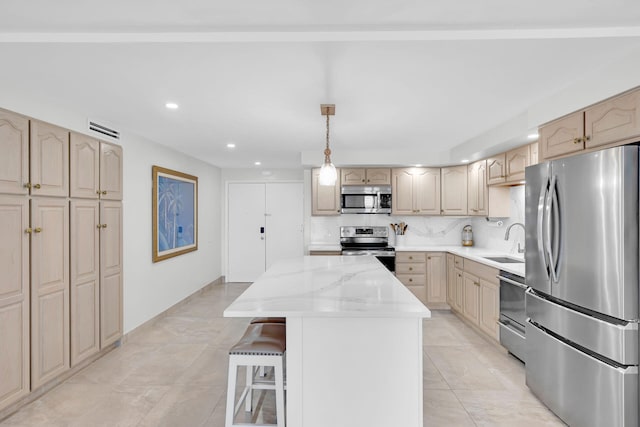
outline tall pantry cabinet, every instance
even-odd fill
[[[122,337],[122,228],[122,147],[89,138],[59,127],[0,109],[0,195],[0,298],[0,411]]]

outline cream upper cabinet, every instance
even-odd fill
[[[584,113],[581,111],[559,119],[542,126],[539,129],[539,149],[541,150],[542,160],[576,152],[584,149],[583,133],[584,129]]]
[[[71,349],[71,366],[75,366],[79,363],[100,350],[100,241],[100,202],[96,200],[70,200],[70,297],[71,331],[70,341]]]
[[[29,120],[25,117],[8,111],[0,110],[0,193],[17,194],[27,194],[29,189],[25,186],[29,181]]]
[[[388,168],[341,168],[341,185],[391,185],[391,170]]]
[[[123,155],[121,146],[104,142],[100,142],[100,197],[104,200],[122,200],[123,196]]]
[[[426,297],[427,305],[432,304],[443,304],[447,302],[447,269],[446,254],[441,252],[428,252],[426,255],[426,281],[427,295]]]
[[[468,190],[467,194],[468,206],[468,215],[488,216],[488,192],[486,168],[487,163],[486,160],[481,160],[468,165]]]
[[[480,278],[479,301],[480,310],[479,321],[479,327],[490,336],[497,341],[499,341],[499,328],[498,324],[499,318],[499,282],[496,280],[489,280]]]
[[[585,110],[585,130],[584,139],[586,148],[598,147],[605,144],[626,140],[640,136],[640,90],[633,91],[597,104]]]
[[[88,136],[72,132],[70,136],[70,196],[74,198],[88,198],[95,199],[99,198],[100,190],[100,142]]]
[[[503,184],[506,180],[506,166],[505,161],[506,157],[504,153],[491,157],[487,159],[487,181],[489,185],[498,184]]]
[[[539,163],[539,146],[538,142],[536,142],[529,145],[529,166],[534,165]]]
[[[399,215],[440,215],[440,168],[400,168],[392,170],[392,213]]]
[[[31,241],[31,385],[33,390],[54,378],[69,368],[69,334],[70,328],[69,317],[69,204],[65,199],[43,198],[33,198],[31,202],[31,226],[33,230]]]
[[[122,275],[123,269],[122,265],[123,259],[122,252],[123,248],[122,237],[123,233],[122,226],[122,203],[115,201],[102,201],[100,216],[101,227],[100,244],[100,301],[101,349],[121,338],[123,331],[123,279]]]
[[[468,182],[466,165],[460,166],[441,168],[441,181],[442,185],[441,194],[441,213],[445,215],[467,215],[467,186]]]
[[[69,131],[59,127],[35,120],[30,120],[30,183],[32,195],[45,196],[67,197],[69,193]]]
[[[26,232],[29,226],[29,201],[24,197],[0,195],[0,236],[2,236],[0,265],[0,409],[9,406],[30,392],[30,360],[29,281],[29,234]]]
[[[530,155],[530,151],[529,144],[512,150],[505,153],[506,177],[506,182],[515,182],[525,180],[525,169],[530,163],[529,157]]]
[[[311,170],[312,186],[312,215],[319,216],[324,216],[339,215],[341,210],[340,201],[340,192],[341,188],[339,179],[336,180],[336,184],[333,186],[320,186],[318,180],[320,169],[316,168]]]

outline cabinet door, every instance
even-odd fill
[[[29,380],[30,376],[29,307],[29,235],[26,231],[29,226],[28,200],[24,197],[0,196],[0,254],[0,323],[0,410],[6,407],[29,393],[30,387]]]
[[[362,168],[341,168],[341,185],[364,185],[366,182],[366,169]]]
[[[43,122],[31,120],[30,167],[31,195],[67,197],[69,193],[69,131]]]
[[[122,200],[123,196],[123,166],[122,147],[117,145],[101,142],[100,145],[100,183],[101,199],[108,200]]]
[[[463,315],[477,325],[479,318],[479,293],[480,283],[479,278],[464,271],[463,276],[463,290],[464,294],[463,303]]]
[[[464,281],[463,270],[456,268],[455,271],[455,296],[454,309],[462,314],[464,307]]]
[[[123,332],[122,267],[122,203],[113,201],[102,201],[100,215],[101,230],[100,241],[100,315],[101,349],[121,338]]]
[[[31,225],[33,229],[32,237],[31,268],[31,385],[33,390],[54,378],[69,368],[69,215],[69,206],[67,201],[63,199],[34,198],[31,202]]]
[[[632,92],[595,105],[585,110],[585,130],[586,148],[591,148],[640,136],[640,90],[636,90]]]
[[[389,168],[370,168],[366,170],[366,181],[367,185],[391,185],[391,172]]]
[[[413,173],[416,168],[404,168],[400,169],[392,169],[392,213],[399,215],[414,215],[417,213],[414,204],[414,178]]]
[[[27,118],[5,110],[0,110],[0,193],[17,194],[28,194],[28,188],[24,186],[29,182],[29,122]]]
[[[458,166],[454,167],[441,168],[442,180],[442,190],[441,194],[442,200],[441,213],[445,215],[467,215],[467,166]]]
[[[480,328],[497,341],[499,341],[499,329],[498,325],[499,315],[499,284],[484,279],[480,279],[480,311],[479,324]]]
[[[450,254],[446,254],[447,274],[447,296],[446,301],[453,310],[455,303],[455,269],[454,256]]]
[[[427,303],[446,303],[447,300],[446,261],[445,253],[427,253],[426,269],[427,275]]]
[[[71,347],[71,366],[75,366],[83,360],[99,351],[100,347],[100,324],[99,307],[100,299],[99,288],[100,272],[99,265],[100,251],[99,238],[100,234],[99,211],[99,202],[90,200],[71,200],[70,205],[70,297]]]
[[[422,168],[415,171],[414,176],[414,187],[415,207],[418,213],[424,215],[441,215],[441,203],[440,168]]]
[[[534,165],[539,163],[539,146],[538,142],[536,142],[529,145],[529,153],[530,151],[529,160],[529,166]]]
[[[487,181],[489,185],[505,183],[506,177],[505,154],[503,153],[496,156],[487,159]]]
[[[100,144],[98,140],[76,133],[71,133],[70,138],[70,196],[77,198],[88,198],[95,199],[99,198],[100,182]]]
[[[552,122],[540,127],[539,132],[539,148],[541,151],[543,160],[583,150],[584,146],[583,138],[584,132],[584,113],[581,111]]]
[[[320,168],[312,169],[312,214],[317,216],[321,215],[325,216],[336,215],[340,215],[340,179],[336,180],[336,184],[333,186],[325,186],[319,185],[318,179],[320,170]]]
[[[468,166],[468,188],[467,192],[468,196],[468,211],[469,215],[488,216],[488,197],[487,174],[487,164],[486,160],[481,160]]]
[[[511,150],[506,153],[506,173],[508,182],[525,180],[525,169],[529,164],[529,144],[521,147]]]

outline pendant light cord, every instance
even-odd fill
[[[326,164],[331,163],[331,161],[330,157],[331,151],[329,147],[329,144],[330,118],[327,110],[326,119],[326,147],[324,152],[325,156],[325,162]]]

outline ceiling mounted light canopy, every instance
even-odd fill
[[[324,151],[325,159],[320,171],[318,179],[319,184],[323,186],[334,186],[337,179],[337,172],[335,167],[332,163],[330,158],[331,152],[329,142],[329,126],[330,116],[335,115],[335,104],[321,104],[321,114],[326,116],[326,147]]]

